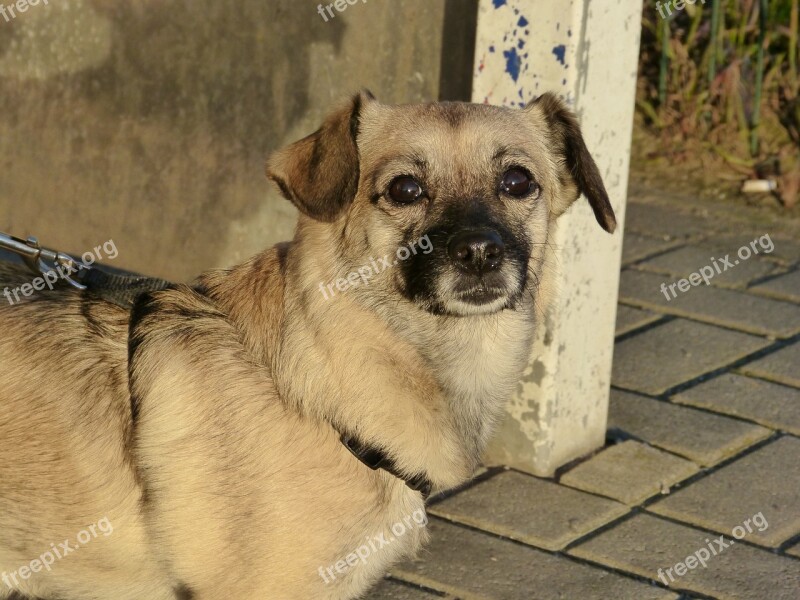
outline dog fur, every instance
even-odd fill
[[[556,219],[584,192],[601,226],[611,232],[616,224],[603,184],[572,114],[549,93],[522,110],[458,103],[388,106],[361,92],[333,113],[317,132],[277,153],[268,164],[268,175],[301,212],[293,241],[275,247],[230,270],[204,273],[193,286],[180,285],[141,297],[131,312],[75,290],[45,292],[0,311],[0,574],[17,573],[16,593],[41,599],[88,600],[350,599],[359,597],[397,561],[414,553],[427,538],[422,525],[395,536],[391,526],[424,509],[424,498],[391,473],[367,468],[343,447],[341,433],[386,452],[405,476],[426,475],[436,493],[465,483],[476,469],[493,427],[526,364],[547,275],[548,244]],[[454,231],[487,227],[499,232],[507,249],[492,302],[471,302],[453,291],[461,278],[443,248]],[[319,288],[427,235],[434,250],[416,254],[347,291],[326,298]],[[22,579],[19,568],[103,517],[113,524],[113,534],[96,537],[47,569]],[[498,193],[497,178],[514,165],[532,174],[539,188],[534,198],[507,198]],[[326,582],[319,573],[379,534],[393,541]],[[424,183],[425,197],[407,206],[391,201],[385,190],[400,175]],[[23,283],[31,278],[17,268],[0,267],[0,287]],[[0,598],[10,598],[11,587],[0,582]]]

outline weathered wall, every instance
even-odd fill
[[[453,55],[471,54],[468,40],[449,40],[446,60],[440,60],[443,41],[462,30],[473,1],[449,2],[447,22],[445,0],[371,0],[354,4],[326,23],[317,11],[317,2],[306,0],[240,0],[234,3],[211,0],[49,0],[6,22],[0,16],[0,157],[0,229],[22,237],[33,233],[48,245],[78,254],[112,238],[120,251],[113,265],[183,281],[206,268],[230,265],[291,234],[296,212],[268,185],[262,168],[270,151],[315,129],[331,104],[361,87],[369,87],[381,100],[398,103],[439,98],[441,64],[451,71]],[[447,93],[457,93],[458,83],[445,72]]]

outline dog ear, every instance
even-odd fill
[[[564,204],[553,207],[554,213],[560,215],[583,193],[588,199],[600,227],[612,234],[616,227],[616,218],[598,169],[584,142],[580,128],[575,116],[558,97],[551,93],[546,93],[527,105],[525,111],[540,112],[551,133],[551,140],[557,149],[562,165],[561,179],[566,191]]]
[[[348,103],[328,116],[320,128],[310,135],[273,154],[266,166],[267,177],[276,183],[284,197],[291,201],[303,214],[320,221],[333,221],[354,199],[358,187],[359,173],[359,157],[356,141],[359,125],[359,117],[363,105],[374,100],[374,96],[366,90],[352,97]]]

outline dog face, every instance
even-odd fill
[[[599,174],[585,146],[575,119],[553,95],[544,95],[522,110],[463,103],[441,103],[393,106],[383,105],[364,92],[327,119],[320,130],[273,156],[267,174],[306,216],[335,230],[342,254],[339,273],[363,273],[364,265],[378,266],[372,257],[385,257],[379,285],[369,283],[373,293],[394,293],[430,312],[460,316],[490,314],[515,305],[538,281],[551,222],[585,192],[602,227],[612,232],[616,222]]]

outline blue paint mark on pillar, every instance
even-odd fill
[[[519,76],[522,60],[522,59],[518,54],[516,48],[512,47],[511,49],[503,52],[504,56],[506,59],[506,72],[510,74],[513,80],[516,82]]]
[[[507,0],[493,0],[494,7],[497,9],[506,4]]]
[[[560,63],[565,66],[565,53],[566,49],[565,45],[559,45],[552,48],[552,52]]]

